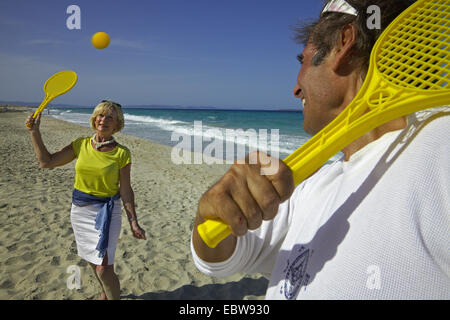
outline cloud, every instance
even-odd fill
[[[55,46],[66,45],[70,44],[70,42],[58,40],[50,39],[35,39],[27,41],[26,41],[21,44],[26,45],[33,45],[31,46],[38,45],[43,45],[48,46],[50,45]]]

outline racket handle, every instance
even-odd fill
[[[33,121],[33,122],[29,123],[26,123],[26,126],[29,128],[31,128],[33,124],[35,118],[37,117],[39,113],[41,113],[46,106],[50,101],[52,99],[45,99],[41,104],[36,110],[32,117]]]
[[[199,234],[202,239],[210,248],[214,248],[223,240],[231,234],[231,230],[229,226],[223,222],[219,220],[214,220],[210,219],[199,225],[198,224],[197,230]]]
[[[44,100],[41,104],[37,109],[33,115],[33,119],[35,119],[39,113],[41,113],[46,106],[50,100],[46,100],[48,99]]]

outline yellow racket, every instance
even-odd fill
[[[57,73],[51,76],[45,83],[43,89],[45,93],[45,97],[44,99],[33,115],[33,121],[39,113],[43,111],[43,110],[51,100],[67,92],[74,86],[77,81],[77,75],[74,71],[65,70]],[[26,123],[27,127],[31,127],[33,123]]]
[[[450,104],[450,0],[419,0],[398,16],[382,33],[372,49],[368,72],[361,89],[349,105],[329,124],[283,161],[292,169],[295,186],[307,178],[319,168],[331,157],[357,138],[388,121],[425,109]],[[218,220],[208,220],[198,226],[199,235],[208,246],[213,248],[231,233],[229,226]]]

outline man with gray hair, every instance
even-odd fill
[[[224,176],[203,195],[198,204],[198,211],[192,236],[191,249],[194,261],[198,269],[211,276],[227,276],[238,272],[266,274],[270,279],[266,295],[267,299],[450,299],[450,263],[448,254],[450,210],[450,108],[442,107],[393,120],[378,127],[352,142],[342,150],[342,158],[323,166],[294,189],[291,170],[280,161],[277,174],[261,175],[261,164],[234,164]],[[313,136],[334,119],[352,100],[360,89],[367,73],[370,53],[378,37],[393,19],[414,2],[405,0],[332,0],[326,2],[318,21],[296,29],[297,39],[306,46],[298,58],[301,66],[293,92],[303,103],[304,129]],[[197,226],[207,219],[220,219],[230,226],[232,233],[214,248],[209,248],[198,235]],[[367,27],[367,7],[375,4],[381,11],[380,30]]]

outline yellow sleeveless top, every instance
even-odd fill
[[[106,152],[101,152],[93,148],[91,144],[91,137],[81,137],[72,142],[74,152],[77,159],[75,167],[75,179],[74,188],[86,193],[99,197],[109,197],[113,196],[119,192],[119,170],[131,162],[131,154],[128,148],[119,144],[113,150]]]

